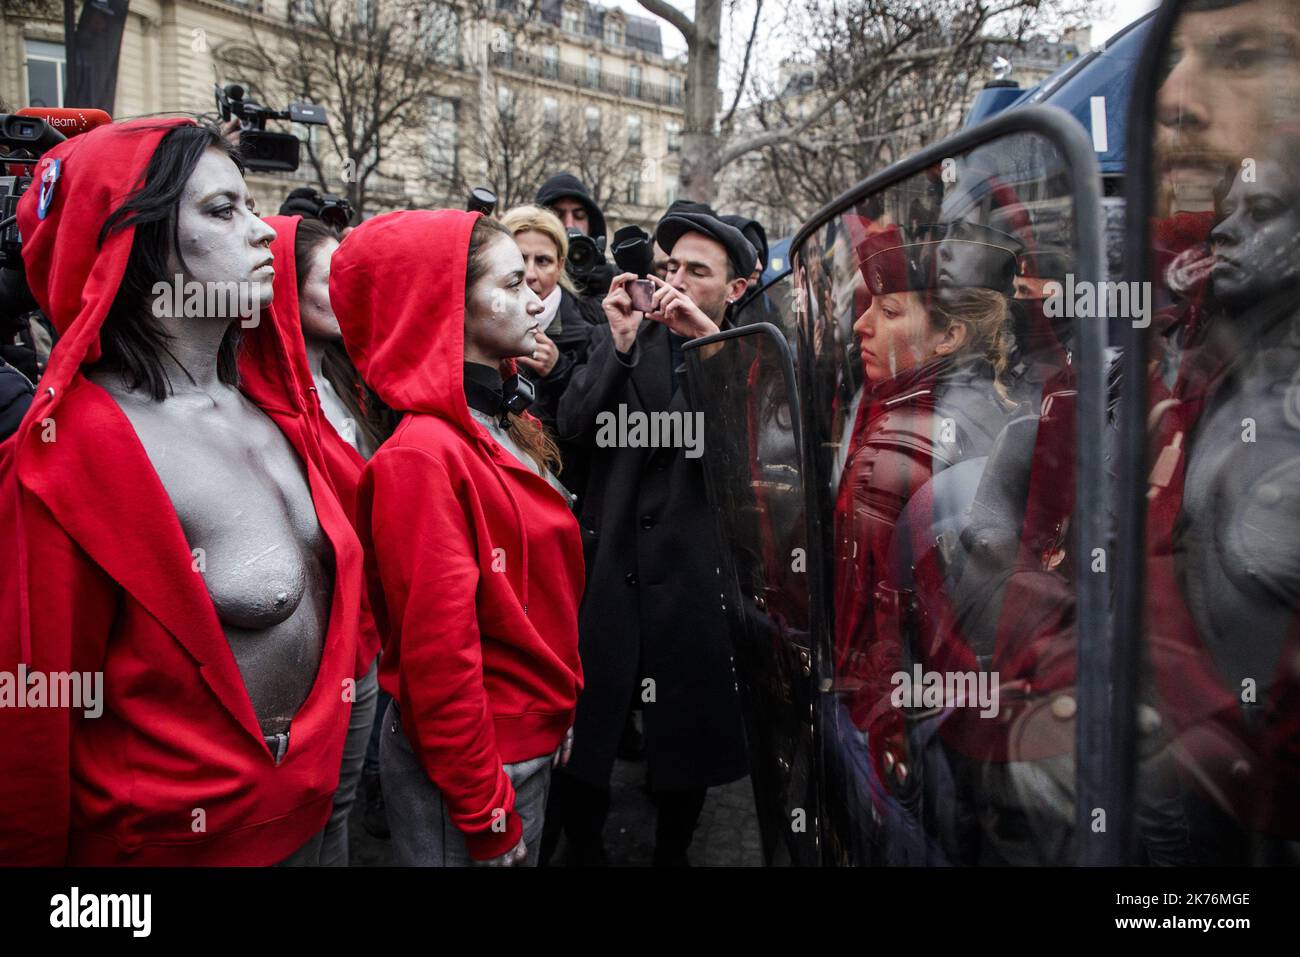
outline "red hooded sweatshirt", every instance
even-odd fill
[[[327,472],[349,519],[355,523],[357,490],[366,460],[337,431],[325,416],[310,368],[301,322],[295,249],[297,230],[302,216],[277,216],[262,217],[277,233],[270,246],[275,262],[274,298],[269,312],[288,354],[297,391],[309,396],[310,407],[316,419]],[[356,673],[358,679],[368,673],[380,647],[380,639],[363,589]],[[257,362],[257,354],[246,348],[241,354],[240,371],[244,381],[259,381],[267,372]]]
[[[429,776],[442,793],[474,859],[503,855],[518,843],[523,829],[503,765],[551,753],[572,723],[581,682],[576,619],[585,576],[578,526],[561,494],[492,439],[469,413],[463,385],[465,280],[470,232],[479,214],[443,210],[397,212],[373,218],[350,233],[332,260],[330,294],[349,354],[365,380],[388,406],[408,414],[366,466],[357,509],[370,578],[372,607],[383,638],[380,683],[397,701],[405,731]]]
[[[335,582],[323,657],[313,689],[292,720],[290,745],[278,767],[264,739],[236,663],[173,506],[130,422],[109,394],[81,373],[100,353],[99,331],[122,279],[135,231],[128,227],[97,243],[102,223],[137,187],[161,138],[183,119],[137,121],[106,126],[60,144],[37,164],[37,180],[58,164],[48,209],[40,215],[37,184],[26,192],[17,210],[27,277],[37,302],[62,333],[33,404],[16,434],[0,448],[0,545],[10,557],[0,572],[0,672],[103,672],[103,714],[87,719],[82,708],[0,707],[0,864],[266,865],[286,858],[323,826],[331,809],[351,707],[339,691],[354,674],[362,573],[360,546],[326,474],[310,398],[296,383],[288,351],[272,321],[245,330],[246,362],[263,370],[241,388],[280,427],[303,463],[320,524],[334,550]]]

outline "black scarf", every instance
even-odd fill
[[[466,361],[463,367],[463,380],[467,403],[470,408],[495,418],[502,429],[508,427],[508,413],[521,414],[534,400],[534,390],[531,382],[516,375],[503,383],[498,370],[492,366]]]

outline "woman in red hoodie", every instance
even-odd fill
[[[217,131],[175,119],[114,124],[64,142],[43,157],[17,211],[27,278],[38,304],[62,332],[34,403],[0,457],[0,532],[15,560],[0,575],[0,680],[15,673],[51,688],[59,675],[103,681],[100,700],[0,708],[0,862],[7,864],[258,864],[314,862],[334,795],[351,704],[362,583],[360,546],[325,469],[314,402],[275,323],[262,320],[274,272],[270,229],[256,215],[238,164]]]
[[[535,352],[541,303],[525,282],[524,262],[508,231],[477,214],[441,210],[397,212],[372,219],[351,232],[333,258],[329,290],[349,354],[366,383],[391,409],[405,414],[396,429],[367,465],[359,491],[358,526],[366,546],[372,605],[383,640],[380,683],[391,696],[381,748],[381,772],[396,861],[403,865],[534,864],[552,762],[565,760],[581,677],[577,640],[577,612],[585,577],[579,532],[565,494],[549,471],[557,453],[535,419],[517,414],[512,359]]]
[[[348,516],[355,520],[356,494],[366,457],[379,444],[359,405],[358,378],[343,349],[338,324],[329,302],[330,261],[339,244],[339,233],[322,222],[297,216],[270,216],[263,221],[276,232],[270,248],[276,263],[275,295],[270,310],[300,383],[304,383],[316,401],[319,436],[328,474]],[[354,686],[347,690],[353,706],[334,805],[322,839],[319,863],[323,866],[348,866],[348,822],[374,727],[378,700],[377,654],[380,642],[368,606],[363,599]]]

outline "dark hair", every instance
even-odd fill
[[[294,248],[298,295],[301,297],[308,279],[313,256],[320,244],[332,240],[339,243],[341,237],[338,231],[319,220],[305,217],[297,225]]]
[[[561,466],[559,449],[541,422],[532,416],[519,416],[509,412],[507,419],[507,432],[516,445],[532,458],[538,467],[559,474]],[[487,274],[488,268],[487,252],[493,241],[503,237],[513,242],[513,234],[499,221],[481,216],[476,222],[471,232],[466,271],[466,300],[468,300],[472,287]]]
[[[362,444],[372,453],[382,442],[379,426],[371,420],[371,402],[363,402],[365,387],[343,344],[337,340],[325,344],[322,363],[322,372],[340,398],[350,417],[356,424]],[[295,236],[294,250],[298,292],[300,303],[313,263],[313,256],[322,244],[329,241],[340,242],[339,232],[322,221],[303,217],[298,224]]]
[[[231,159],[243,174],[243,165],[236,149],[214,127],[207,125],[185,125],[172,128],[160,141],[135,192],[107,217],[97,239],[100,248],[111,234],[136,227],[123,277],[100,332],[101,356],[96,367],[120,372],[133,390],[144,386],[155,401],[164,400],[172,385],[161,360],[162,353],[170,355],[184,372],[184,368],[167,345],[172,336],[159,327],[146,303],[151,299],[155,282],[169,278],[168,258],[173,249],[185,268],[178,236],[178,207],[183,191],[204,153],[215,146]],[[240,324],[232,323],[219,348],[217,370],[221,383],[238,384],[237,358]]]
[[[475,223],[471,233],[468,251],[466,279],[466,291],[467,297],[470,288],[487,274],[488,264],[486,253],[491,241],[499,235],[508,238],[513,238],[513,234],[500,221],[481,215]]]

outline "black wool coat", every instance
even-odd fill
[[[607,787],[626,715],[633,706],[643,708],[645,742],[651,787],[664,790],[712,786],[740,779],[747,773],[747,752],[727,630],[722,612],[718,542],[706,495],[702,458],[687,457],[685,448],[601,447],[597,442],[601,412],[664,412],[693,413],[683,370],[674,382],[669,331],[659,323],[643,320],[631,351],[617,353],[608,323],[593,328],[587,358],[575,370],[559,405],[559,436],[582,445],[589,453],[586,489],[579,516],[587,565],[587,584],[580,615],[580,646],[585,686],[579,700],[570,773],[595,786]],[[704,413],[704,455],[708,455],[708,409]]]

